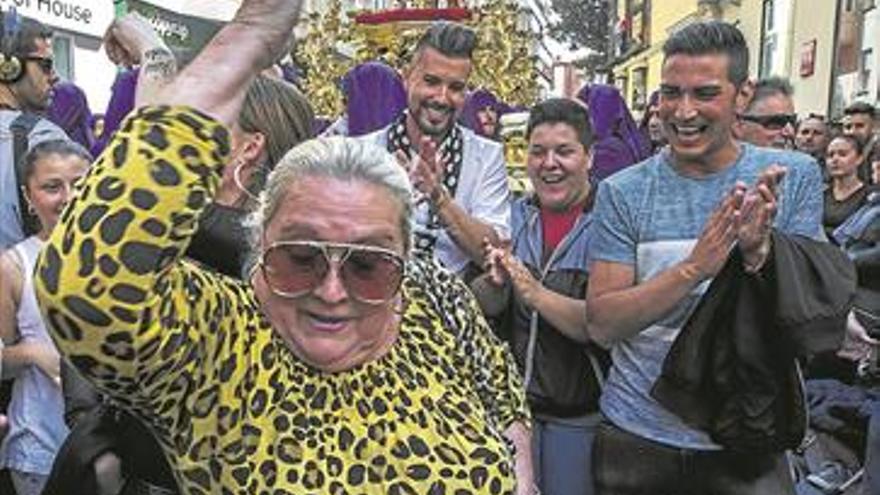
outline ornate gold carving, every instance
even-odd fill
[[[303,87],[317,114],[333,118],[341,114],[344,108],[338,82],[345,73],[356,64],[371,60],[381,60],[401,70],[416,42],[428,23],[403,21],[368,25],[355,23],[353,12],[342,16],[341,0],[331,0],[324,14],[312,13],[307,20],[307,37],[299,44],[297,59],[307,71]],[[512,105],[531,105],[538,95],[538,76],[532,46],[536,42],[535,35],[520,27],[521,9],[511,0],[491,0],[480,7],[471,9],[472,17],[467,23],[477,31],[478,47],[474,59],[474,71],[470,82],[473,87],[483,87],[493,92],[501,100]],[[397,2],[400,8],[428,8],[437,4],[436,0],[414,0],[407,2]],[[454,2],[448,5],[462,5],[466,2]]]

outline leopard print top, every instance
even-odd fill
[[[294,358],[263,317],[249,286],[200,269],[181,259],[201,210],[216,189],[229,148],[228,134],[217,122],[188,108],[153,107],[141,110],[126,123],[80,185],[78,194],[63,214],[38,263],[36,282],[44,315],[62,352],[99,388],[143,420],[158,437],[183,492],[191,494],[380,494],[510,494],[515,486],[512,448],[501,434],[509,424],[528,417],[523,391],[506,349],[492,336],[467,290],[456,278],[434,265],[411,262],[403,288],[406,305],[397,342],[386,356],[348,371],[329,374],[311,368]]]

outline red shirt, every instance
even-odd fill
[[[544,256],[548,256],[559,244],[573,227],[579,217],[583,212],[586,205],[586,201],[576,203],[568,210],[560,212],[541,207],[540,214],[543,236],[543,242]]]

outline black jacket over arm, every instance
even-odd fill
[[[709,433],[713,440],[728,449],[736,451],[778,451],[798,446],[805,432],[807,419],[802,380],[797,358],[838,348],[842,339],[847,315],[854,299],[856,280],[853,264],[838,247],[802,237],[773,233],[771,258],[757,275],[744,273],[741,252],[735,250],[677,337],[663,365],[661,374],[651,393],[665,407],[693,426]]]

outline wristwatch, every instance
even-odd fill
[[[444,185],[440,185],[434,189],[430,196],[431,202],[435,210],[439,211],[444,205],[452,199],[451,195]]]

